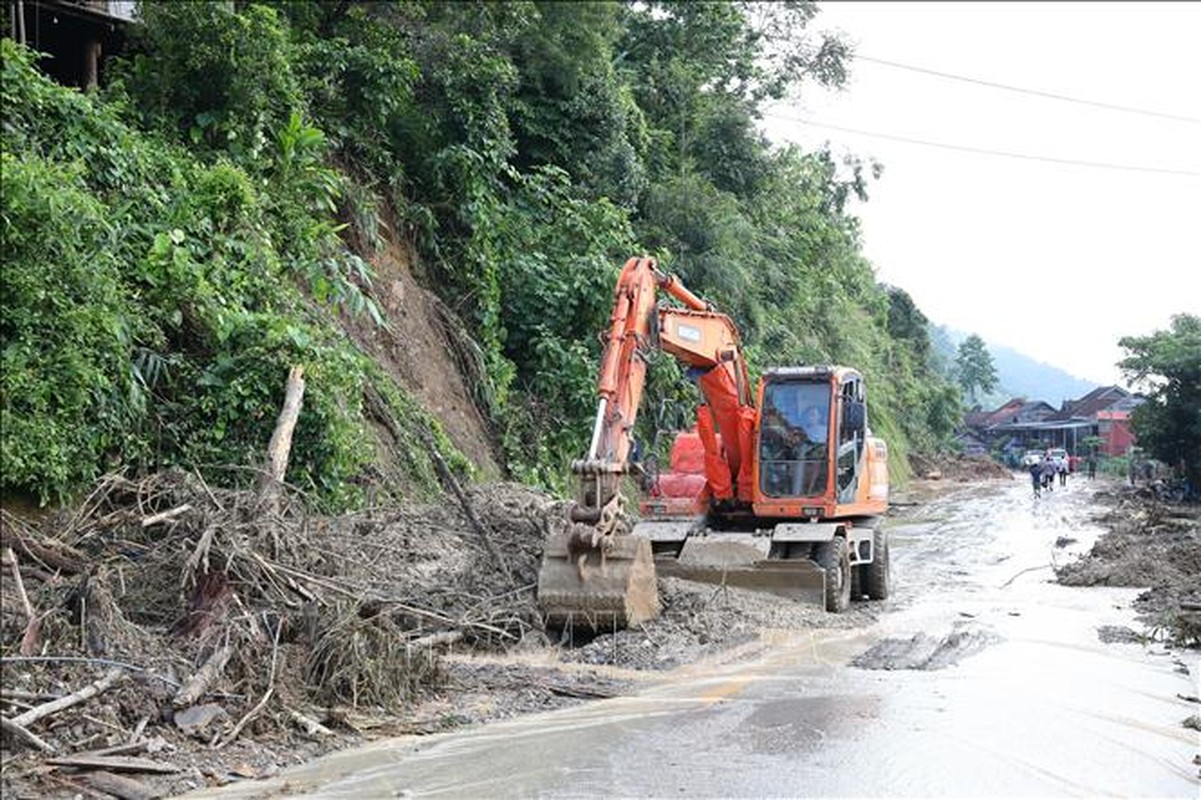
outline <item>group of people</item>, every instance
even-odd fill
[[[1060,487],[1066,486],[1068,474],[1068,464],[1063,460],[1056,460],[1046,453],[1041,461],[1030,465],[1029,470],[1031,477],[1033,490],[1035,497],[1040,497],[1042,489],[1053,491],[1057,474],[1058,475]]]

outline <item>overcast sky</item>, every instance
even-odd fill
[[[842,93],[809,89],[789,108],[778,108],[764,124],[769,137],[879,160],[885,172],[870,188],[870,200],[851,209],[862,219],[865,251],[881,281],[904,288],[933,322],[978,335],[1098,384],[1123,383],[1115,363],[1124,353],[1117,339],[1167,329],[1173,313],[1201,313],[1201,7],[1201,3],[902,3],[822,2],[815,28],[838,30],[865,57],[1017,88],[1191,119],[1187,121],[1004,90],[863,60],[853,62],[851,78]],[[1170,171],[1163,173],[1062,164],[895,141],[881,135],[1042,158]]]

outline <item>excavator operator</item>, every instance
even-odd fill
[[[761,438],[762,490],[770,496],[810,496],[824,492],[826,479],[827,410],[818,394],[819,387],[783,384],[769,385],[764,404],[765,412]]]

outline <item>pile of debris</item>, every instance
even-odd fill
[[[1109,504],[1110,509],[1095,521],[1109,529],[1095,543],[1088,554],[1057,569],[1057,581],[1067,585],[1095,585],[1151,587],[1136,599],[1135,607],[1153,631],[1163,631],[1175,642],[1184,646],[1201,646],[1201,505],[1162,501],[1145,488],[1119,486],[1114,491],[1097,493],[1097,500]]]
[[[80,509],[34,522],[3,511],[0,634],[4,671],[0,693],[5,749],[19,754],[41,778],[39,793],[87,794],[81,786],[125,796],[138,793],[125,773],[188,773],[178,760],[198,744],[208,750],[237,751],[250,775],[277,766],[271,755],[257,758],[258,748],[236,749],[241,737],[267,738],[307,756],[336,745],[339,735],[355,734],[355,714],[398,713],[440,680],[438,650],[454,643],[467,650],[503,650],[525,640],[545,641],[534,596],[539,553],[549,527],[567,522],[563,506],[524,486],[499,484],[462,491],[463,507],[432,505],[327,517],[309,515],[286,496],[211,488],[196,474],[170,471],[135,482],[116,475],[104,478]],[[5,788],[22,763],[5,761]],[[187,785],[158,782],[159,791],[175,792]]]

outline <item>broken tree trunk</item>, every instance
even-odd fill
[[[93,788],[122,800],[155,800],[164,796],[162,792],[144,783],[131,778],[106,771],[94,771],[83,776],[83,781]]]
[[[17,526],[9,524],[6,517],[6,524],[0,527],[0,532],[7,545],[10,537],[13,548],[23,555],[54,570],[67,574],[76,574],[83,571],[87,560],[83,554],[68,546],[61,543],[42,543],[29,536],[23,535]]]
[[[15,589],[27,619],[27,624],[22,639],[19,652],[23,656],[30,656],[36,651],[41,621],[28,598],[24,585],[17,557],[11,548],[6,547],[3,551],[2,558],[3,563],[11,566]]]
[[[135,772],[159,774],[169,774],[179,772],[180,768],[174,765],[141,758],[128,757],[72,755],[47,759],[46,763],[51,765],[58,766],[125,772]]]
[[[297,365],[291,368],[286,385],[285,399],[267,449],[266,471],[260,481],[258,492],[258,502],[260,507],[270,511],[277,511],[280,493],[290,454],[293,434],[302,406],[305,383],[303,379],[303,366]]]

